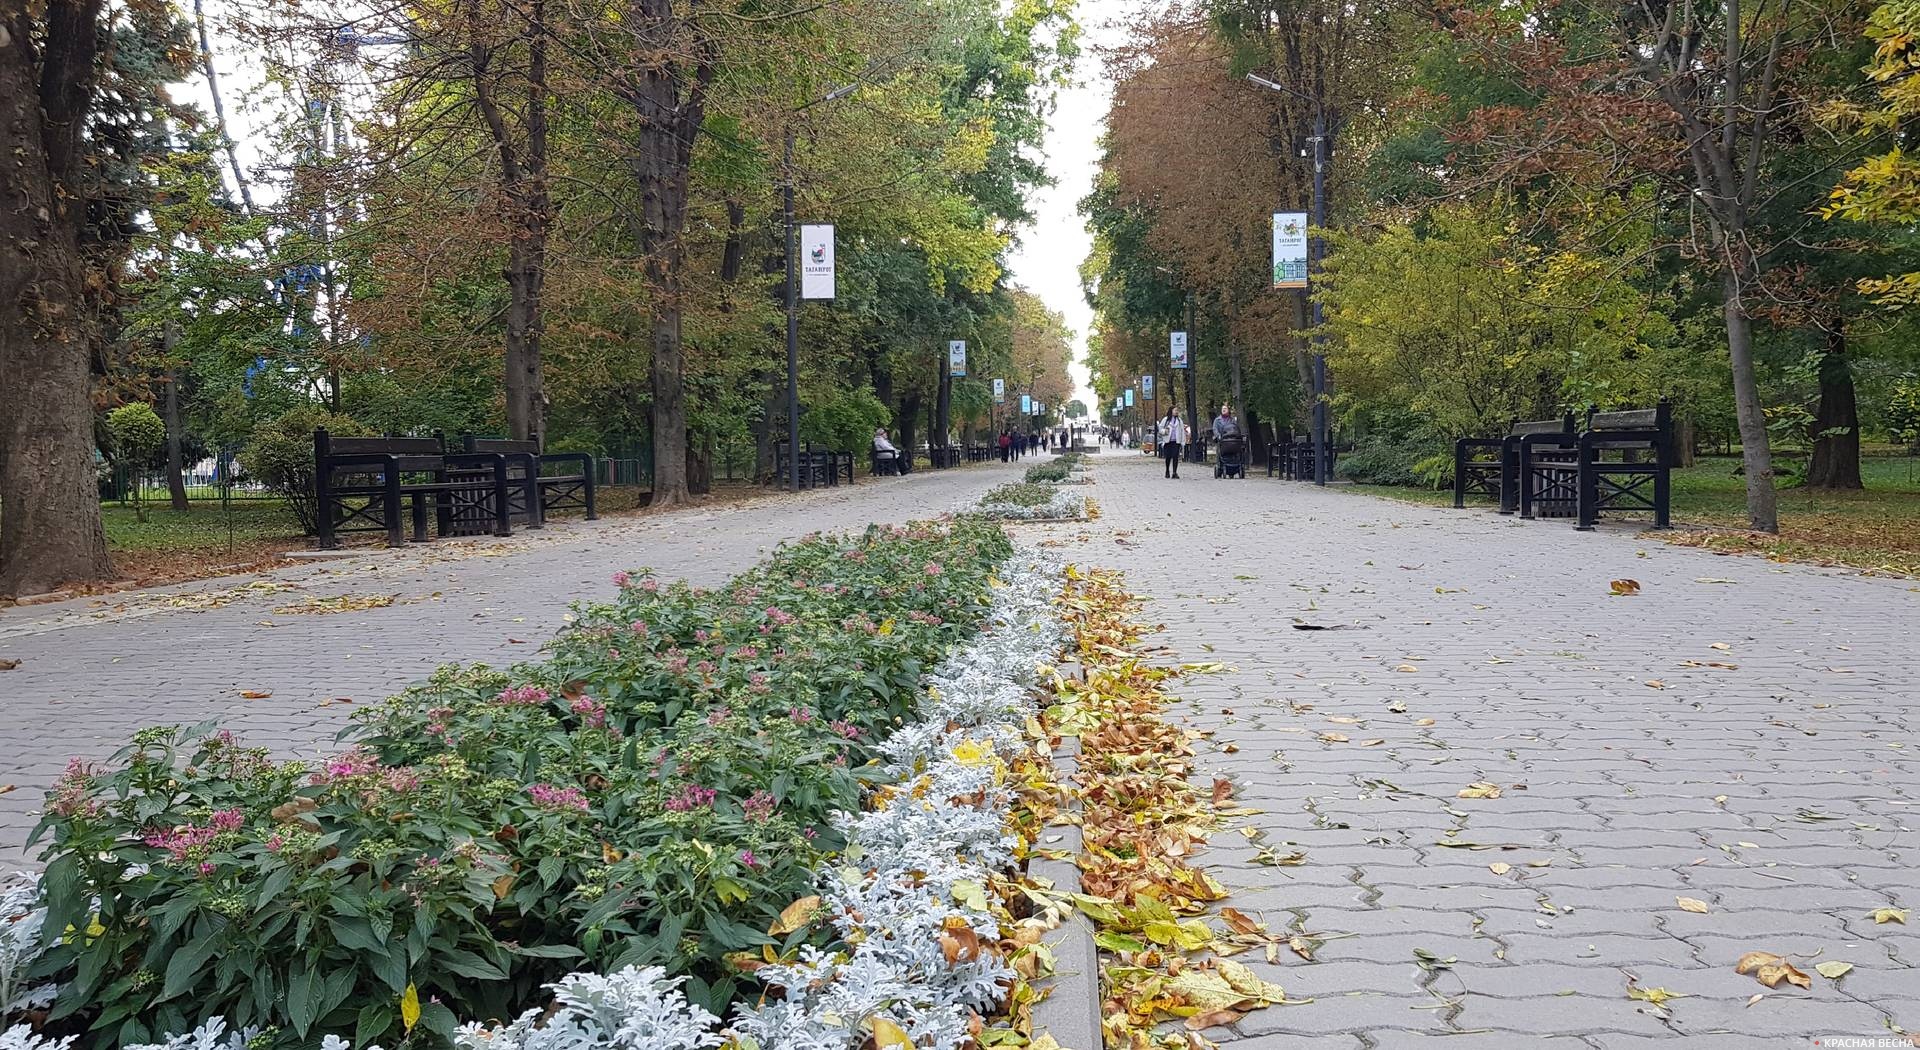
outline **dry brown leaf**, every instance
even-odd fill
[[[1263,930],[1264,926],[1233,907],[1229,906],[1221,909],[1219,913],[1220,917],[1234,932],[1242,934],[1254,934]]]
[[[1511,872],[1513,866],[1506,862],[1495,862],[1489,865],[1489,869],[1493,874],[1503,876]]]
[[[1386,741],[1382,738],[1374,738],[1359,742],[1358,746],[1363,747],[1369,747],[1383,745]]]
[[[1770,989],[1776,988],[1782,981],[1804,988],[1811,988],[1812,982],[1809,976],[1795,967],[1784,957],[1764,951],[1751,951],[1742,956],[1736,963],[1735,972],[1742,975],[1751,974],[1761,983]]]
[[[1702,900],[1683,896],[1675,898],[1677,905],[1683,910],[1696,913],[1705,914],[1710,911],[1710,906]]]
[[[1429,727],[1436,724],[1435,720],[1431,718],[1422,718],[1415,721],[1415,726]]]
[[[1328,731],[1319,734],[1319,738],[1325,742],[1336,743],[1348,742],[1350,738],[1345,735],[1340,733]]]
[[[1394,668],[1395,671],[1403,673],[1415,673],[1420,669],[1416,666],[1409,663],[1404,663]]]
[[[1649,679],[1644,683],[1647,687],[1659,690],[1663,690],[1667,687],[1663,680],[1656,679]]]
[[[1610,588],[1613,595],[1620,596],[1629,596],[1638,594],[1641,589],[1640,583],[1632,579],[1624,578],[1611,581]]]
[[[274,694],[270,691],[252,690],[242,690],[239,695],[243,698],[250,699],[262,699],[269,698]]]
[[[0,671],[4,671],[16,669],[20,666],[20,661],[16,659],[0,659]]]
[[[783,909],[776,921],[768,930],[770,936],[783,937],[805,927],[822,904],[822,898],[816,895],[801,898],[791,903]]]

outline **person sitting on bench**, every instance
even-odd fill
[[[886,464],[890,473],[899,473],[899,451],[890,439],[885,427],[876,429],[873,436],[872,443],[875,465]]]

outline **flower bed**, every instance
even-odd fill
[[[435,1046],[454,1039],[457,1018],[508,1018],[548,1001],[543,988],[578,970],[556,1005],[613,999],[664,1007],[682,977],[689,1002],[668,1012],[697,1027],[753,986],[741,971],[777,959],[760,974],[790,989],[773,1007],[736,1015],[735,1026],[769,1036],[850,1017],[842,1007],[864,995],[898,1005],[895,1023],[944,1047],[962,1007],[978,1011],[1005,967],[972,953],[929,969],[924,924],[961,920],[976,941],[993,937],[985,911],[928,907],[1007,859],[992,758],[1009,740],[1004,727],[954,744],[952,731],[1024,717],[1019,672],[1047,647],[1044,575],[1029,567],[1018,584],[992,585],[1011,548],[996,526],[963,521],[796,544],[715,592],[625,576],[617,602],[586,609],[541,662],[503,671],[453,668],[362,716],[346,753],[318,766],[274,762],[208,727],[146,731],[104,770],[74,766],[51,796],[44,924],[70,932],[48,947],[33,971],[65,983],[44,1022],[90,1046],[136,1044],[216,1014],[272,1046],[311,1046],[322,1032]],[[826,913],[850,954],[802,950],[826,931],[782,911],[815,886],[826,869]],[[892,775],[930,777],[911,805],[887,805],[855,820],[865,785]],[[948,662],[924,721],[896,728],[922,705],[922,678],[952,645],[975,639]],[[917,1000],[871,984],[884,972],[897,984],[916,974],[932,989]],[[463,1046],[520,1047],[508,1029],[468,1033]],[[847,881],[834,862],[852,839],[864,873]],[[977,634],[989,614],[1006,622],[1021,609],[1021,629]],[[884,939],[858,933],[873,923],[905,924]]]
[[[1086,517],[1088,508],[1086,497],[1066,492],[1056,485],[1023,483],[999,486],[982,496],[977,511],[990,519],[1011,520],[1043,520],[1076,519]]]

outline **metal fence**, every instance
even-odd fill
[[[275,494],[264,486],[240,477],[232,452],[222,452],[183,472],[184,489],[190,501],[266,500],[275,498]],[[136,502],[165,503],[172,497],[165,470],[140,470],[117,464],[102,473],[98,485],[101,502],[126,505]]]

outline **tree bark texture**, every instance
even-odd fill
[[[1749,521],[1752,528],[1767,532],[1778,532],[1776,496],[1769,435],[1760,396],[1753,353],[1752,322],[1742,299],[1742,267],[1728,266],[1723,275],[1724,315],[1728,341],[1737,420],[1741,438]]]
[[[102,0],[50,0],[45,6],[44,47],[37,49],[27,4],[11,5],[0,21],[0,509],[0,596],[45,592],[63,584],[101,581],[112,576],[100,512],[94,460],[92,370],[99,334],[87,300],[87,270],[82,241],[87,206],[82,131],[93,98]]]

